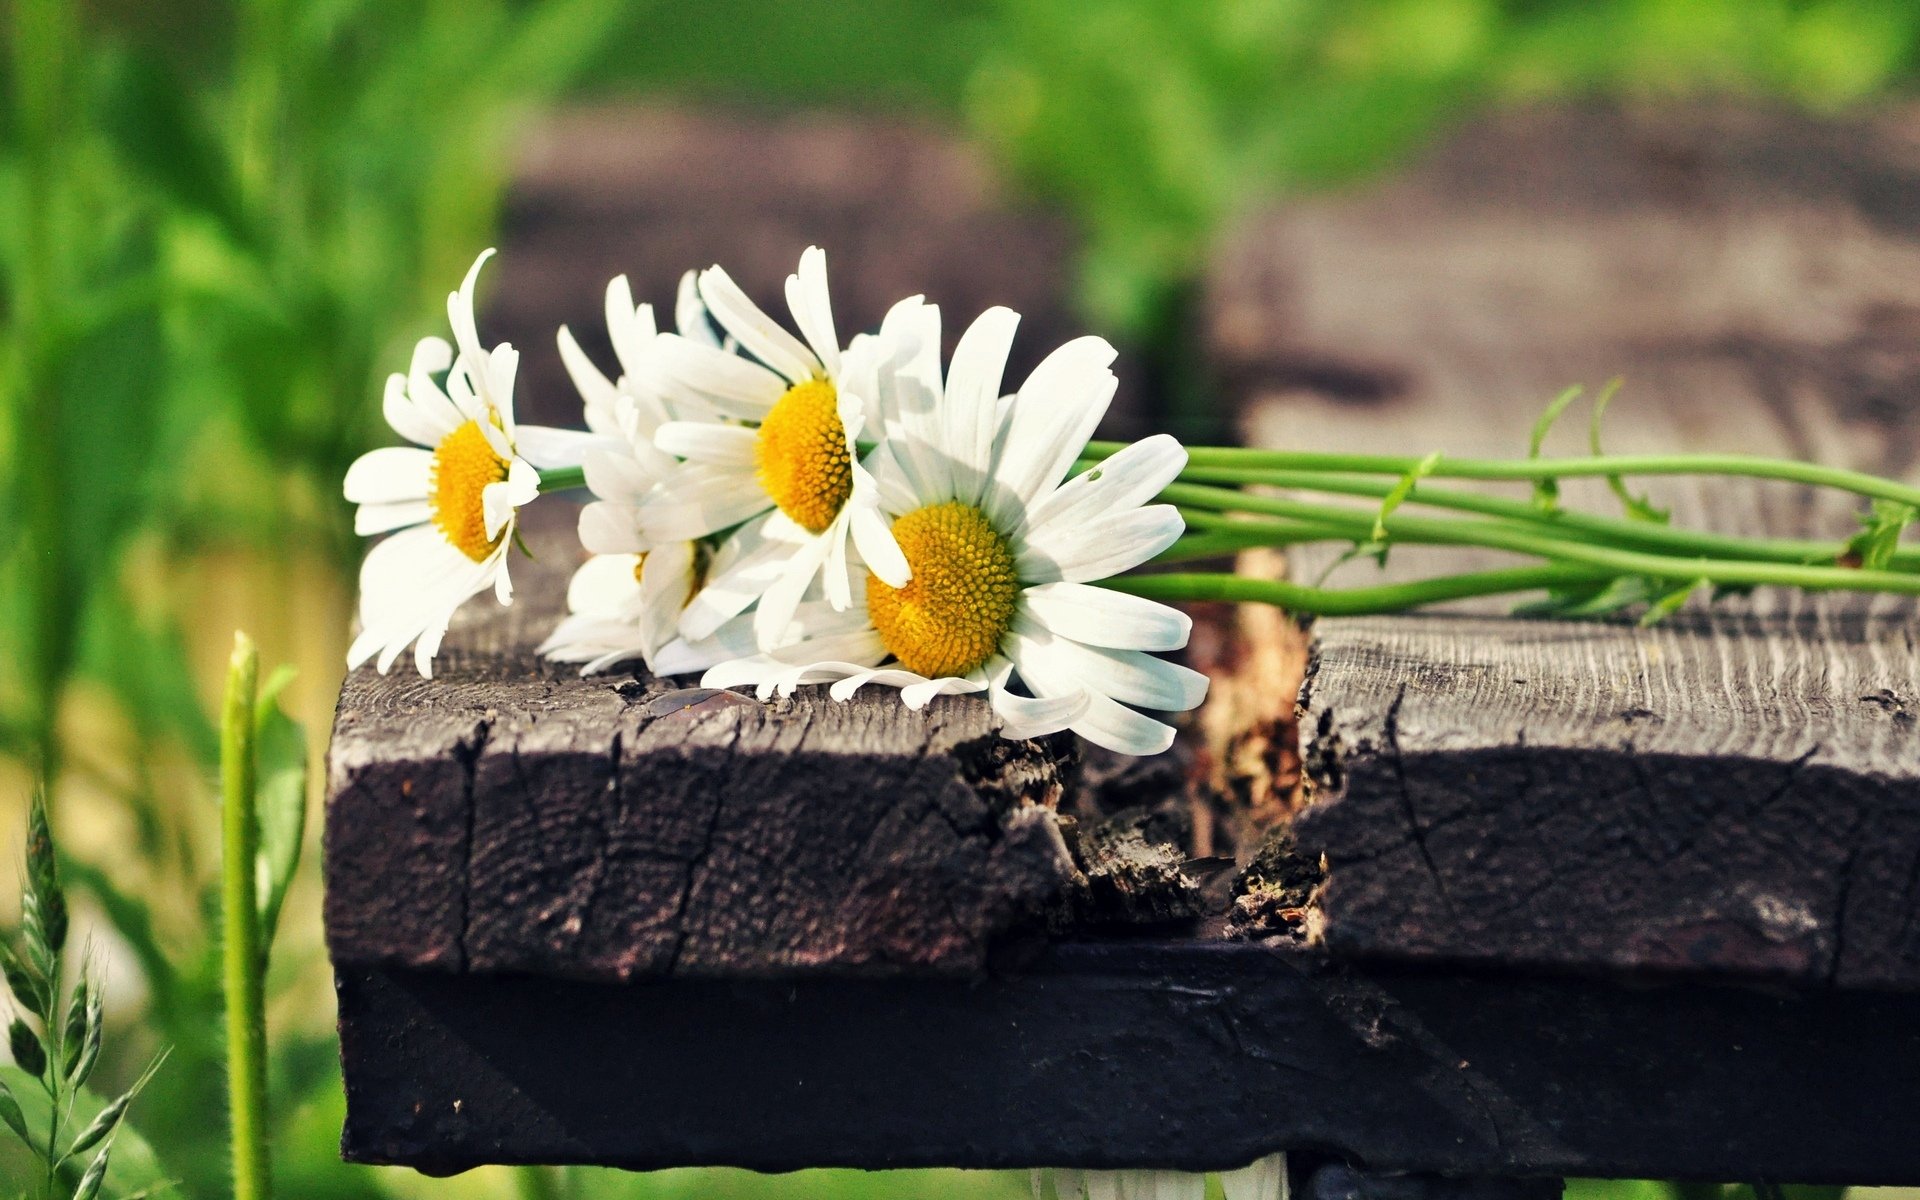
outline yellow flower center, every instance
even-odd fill
[[[979,509],[957,500],[918,509],[896,519],[891,527],[913,574],[906,587],[896,589],[871,575],[866,586],[871,618],[887,649],[907,669],[929,678],[965,675],[985,664],[997,651],[1012,622],[1019,592],[1012,550]]]
[[[433,522],[450,544],[476,562],[484,561],[499,543],[500,537],[487,538],[482,491],[490,484],[506,480],[510,466],[494,450],[477,422],[469,420],[448,434],[434,450],[428,499]]]
[[[844,428],[838,414],[835,386],[827,380],[811,380],[791,387],[774,405],[760,426],[754,450],[759,483],[784,514],[812,533],[822,533],[836,517],[853,490],[852,466]]]

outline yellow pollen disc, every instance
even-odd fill
[[[885,646],[904,668],[927,677],[963,676],[984,664],[996,653],[1013,620],[1019,590],[1012,550],[979,509],[956,500],[915,510],[893,521],[892,529],[913,574],[906,587],[895,589],[872,575],[866,582],[871,619]]]
[[[837,396],[833,383],[823,380],[812,380],[793,386],[777,401],[761,424],[754,449],[759,484],[787,516],[812,533],[822,533],[838,514],[853,490],[852,464],[846,443],[845,431],[837,411]]]
[[[497,546],[500,538],[487,538],[482,493],[488,485],[507,479],[509,464],[495,453],[477,422],[469,420],[448,434],[433,452],[428,503],[434,524],[451,544],[475,562],[484,561]]]

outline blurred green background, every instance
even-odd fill
[[[1224,231],[1250,206],[1385,170],[1437,132],[1484,107],[1592,94],[1658,98],[1731,94],[1825,110],[1870,103],[1907,88],[1920,70],[1920,5],[1901,0],[902,0],[886,3],[437,0],[10,0],[0,33],[0,830],[17,830],[35,778],[43,776],[115,997],[108,1083],[122,1084],[156,1044],[174,1045],[173,1059],[133,1112],[161,1175],[191,1198],[226,1192],[212,874],[218,852],[210,710],[231,630],[248,628],[274,660],[301,667],[291,707],[315,730],[324,729],[341,670],[358,545],[338,486],[347,462],[383,439],[377,385],[440,320],[440,302],[479,248],[493,242],[517,142],[543,108],[585,99],[671,97],[683,104],[908,112],[973,140],[1011,183],[1068,217],[1081,238],[1070,290],[1093,327],[1134,346],[1166,389],[1181,388],[1194,289]],[[342,1110],[314,867],[291,900],[271,983],[277,1171],[284,1196],[1024,1196],[1024,1176],[811,1173],[768,1180],[737,1173],[478,1172],[447,1182],[337,1163]],[[1667,1196],[1662,1185],[1582,1185],[1579,1195]]]

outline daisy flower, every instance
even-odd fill
[[[420,675],[426,676],[454,612],[470,597],[492,588],[501,604],[511,603],[512,590],[506,561],[518,510],[539,494],[539,468],[578,465],[594,436],[571,431],[515,425],[512,394],[519,354],[508,344],[483,349],[474,322],[473,295],[478,273],[493,251],[484,251],[447,303],[455,346],[436,336],[419,341],[408,372],[388,378],[383,413],[394,431],[416,445],[372,450],[352,463],[342,485],[346,499],[356,504],[355,531],[364,536],[393,532],[366,555],[360,576],[360,632],[348,650],[349,669],[375,658],[383,674],[410,643]]]
[[[605,319],[622,374],[611,381],[590,361],[566,326],[558,332],[561,357],[583,399],[588,426],[604,438],[584,455],[585,478],[596,499],[582,509],[578,533],[590,556],[569,582],[569,613],[539,650],[557,661],[584,663],[583,675],[637,658],[654,670],[656,652],[674,637],[680,616],[714,564],[705,542],[664,533],[649,518],[649,500],[680,463],[654,445],[656,434],[671,412],[714,419],[712,409],[696,403],[668,404],[658,389],[655,349],[660,338],[650,304],[634,305],[628,280],[622,275],[608,284]],[[682,280],[675,318],[680,337],[720,349],[690,271]],[[695,671],[729,656],[682,648],[681,660]],[[725,568],[749,543],[734,538],[713,561]]]
[[[880,344],[868,336],[843,354],[831,312],[824,254],[816,247],[807,249],[785,286],[788,305],[803,337],[796,337],[754,305],[721,267],[711,267],[699,276],[699,292],[713,318],[751,358],[691,338],[667,336],[659,341],[663,383],[673,401],[708,407],[713,417],[686,415],[659,428],[656,444],[684,461],[650,506],[652,521],[682,537],[697,538],[741,526],[758,549],[715,572],[680,624],[688,639],[703,639],[757,602],[755,626],[762,647],[777,642],[816,578],[833,608],[846,609],[853,601],[848,565],[850,541],[872,570],[896,585],[907,583],[908,568],[880,513],[872,478],[861,461],[858,439],[872,422]]]
[[[1149,503],[1183,468],[1187,453],[1165,434],[1134,444],[1073,479],[1066,478],[1112,398],[1114,350],[1101,338],[1083,337],[1049,354],[1009,401],[1000,400],[1000,383],[1017,316],[1006,309],[989,310],[960,339],[944,386],[937,375],[938,310],[914,300],[895,307],[881,387],[886,434],[869,460],[882,512],[911,575],[903,586],[869,573],[846,610],[800,613],[797,643],[716,666],[702,680],[708,686],[755,685],[762,698],[812,683],[831,683],[830,696],[843,701],[867,684],[898,687],[909,707],[919,708],[940,694],[985,692],[1008,737],[1031,737],[1065,728],[1117,752],[1144,756],[1167,749],[1174,729],[1136,710],[1183,711],[1201,703],[1206,677],[1151,653],[1185,646],[1191,621],[1170,606],[1095,586],[1094,582],[1140,565],[1172,544],[1184,527],[1176,508]]]

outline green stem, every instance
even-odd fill
[[[545,494],[556,491],[579,489],[586,488],[584,467],[562,467],[540,470],[540,493]]]
[[[1579,535],[1581,540],[1643,549],[1659,553],[1795,563],[1834,563],[1845,550],[1844,543],[1806,539],[1744,538],[1561,509],[1548,513],[1523,500],[1416,485],[1405,503],[1487,515],[1535,525],[1554,533]],[[1262,486],[1384,499],[1397,486],[1396,482],[1309,471],[1275,471],[1246,468],[1201,467],[1182,472],[1182,482]],[[1920,570],[1920,549],[1897,550],[1888,566],[1904,570]]]
[[[222,894],[223,906],[223,980],[225,994],[233,1190],[234,1200],[268,1200],[271,1194],[270,1165],[267,1149],[266,1062],[262,939],[256,891],[258,825],[255,807],[256,760],[254,740],[258,653],[250,638],[237,633],[229,670],[222,724],[221,755],[223,794]]]
[[[1336,616],[1394,613],[1425,605],[1466,598],[1519,593],[1603,580],[1610,574],[1604,570],[1564,564],[1548,564],[1455,575],[1408,582],[1343,589],[1328,589],[1290,582],[1211,573],[1175,573],[1123,576],[1101,581],[1101,587],[1166,601],[1211,601],[1268,603],[1296,613]]]
[[[1673,475],[1725,475],[1777,480],[1848,491],[1858,495],[1920,507],[1920,488],[1856,471],[1801,462],[1735,454],[1684,454],[1676,455],[1632,455],[1496,460],[1442,458],[1424,473],[1435,478],[1532,481],[1581,477]],[[1188,450],[1190,467],[1232,467],[1280,470],[1299,470],[1404,476],[1423,465],[1418,457],[1211,447],[1193,447]],[[1082,457],[1103,459],[1123,448],[1123,443],[1091,442]]]
[[[1823,566],[1661,555],[1576,542],[1542,535],[1520,525],[1495,521],[1416,518],[1395,512],[1384,520],[1390,540],[1476,546],[1603,568],[1610,574],[1654,577],[1679,583],[1698,580],[1713,584],[1739,586],[1777,585],[1812,590],[1846,590],[1920,594],[1920,574]],[[1188,507],[1258,513],[1341,526],[1354,541],[1370,539],[1377,516],[1356,511],[1348,514],[1327,506],[1200,485],[1174,484],[1163,490],[1162,499]]]

